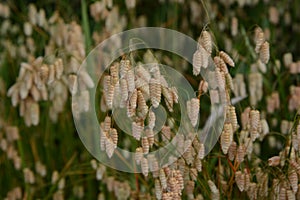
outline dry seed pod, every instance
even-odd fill
[[[212,53],[212,41],[211,36],[209,32],[205,30],[205,31],[202,32],[199,43],[203,46],[206,51],[210,54]]]
[[[194,163],[195,166],[199,173],[200,172],[202,171],[202,163],[199,157],[196,157]]]
[[[234,106],[229,106],[229,114],[230,122],[232,125],[233,132],[234,131],[236,131],[238,127],[237,117],[236,115],[236,111]]]
[[[237,154],[236,159],[238,163],[242,163],[244,161],[245,151],[245,147],[243,144],[239,146],[237,150]]]
[[[130,70],[127,72],[126,79],[127,77],[128,89],[129,92],[133,92],[135,88],[135,82],[134,71],[132,70]]]
[[[132,121],[132,135],[136,140],[140,140],[141,134],[143,130],[143,126],[139,125],[141,124],[134,121],[133,123]]]
[[[138,165],[140,164],[143,157],[143,148],[141,147],[137,147],[139,148],[136,148],[135,156],[135,160]]]
[[[243,192],[245,187],[245,178],[244,174],[240,171],[236,171],[235,174],[235,180],[238,187],[241,192]]]
[[[279,196],[279,200],[286,200],[287,199],[286,196],[286,190],[283,186],[282,188],[281,186]]]
[[[225,90],[225,74],[222,72],[221,72],[219,68],[216,68],[215,71],[216,79],[218,86],[218,87],[221,91],[224,90]]]
[[[150,109],[148,115],[148,124],[149,128],[153,130],[153,129],[155,126],[156,117],[154,112]]]
[[[226,88],[228,88],[228,90],[234,91],[234,87],[232,78],[230,74],[228,73],[226,74],[225,75]]]
[[[280,156],[274,156],[268,159],[268,165],[271,166],[278,166],[280,163]]]
[[[77,92],[78,88],[78,84],[77,75],[71,74],[68,76],[68,84],[69,90],[72,95],[75,95]]]
[[[182,175],[180,171],[179,170],[175,170],[173,176],[174,174],[174,176],[176,179],[180,190],[182,190],[184,187],[184,180]]]
[[[191,100],[187,101],[187,110],[189,118],[193,127],[195,127],[197,125],[199,112],[200,106],[200,100],[197,98],[192,98]]]
[[[25,183],[27,183],[34,184],[35,182],[35,178],[34,174],[30,169],[26,168],[25,168],[23,170],[24,175],[24,179]]]
[[[120,63],[120,78],[121,78],[125,77],[127,73],[130,69],[130,61],[128,60],[121,60]]]
[[[136,109],[137,105],[137,90],[135,89],[132,93],[129,100],[130,104],[130,107],[134,109]]]
[[[217,68],[219,68],[219,70],[225,73],[225,74],[229,72],[228,71],[226,64],[223,59],[219,56],[215,56],[213,60],[215,65],[216,65]]]
[[[63,74],[64,68],[63,69],[63,64],[61,59],[57,59],[54,64],[56,74],[55,72],[55,75],[56,79],[60,79]],[[83,77],[84,80],[86,77]],[[85,76],[84,74],[83,76]]]
[[[128,98],[128,93],[127,80],[123,78],[121,80],[120,78],[121,93],[121,98],[122,102],[126,102]]]
[[[255,29],[255,33],[254,40],[256,45],[255,50],[256,53],[259,53],[262,45],[263,44],[265,40],[265,36],[264,33],[260,27],[256,27]]]
[[[35,102],[33,102],[30,107],[30,112],[31,120],[32,124],[36,126],[37,124],[38,126],[39,120],[40,111],[39,108],[39,104]]]
[[[142,79],[147,83],[150,81],[151,77],[150,73],[141,65],[138,65],[136,68],[136,72],[137,76],[141,78]]]
[[[111,84],[114,85],[119,81],[119,65],[118,63],[114,63],[110,68],[110,74],[112,78],[111,80]]]
[[[141,91],[139,89],[138,91],[138,112],[139,110],[138,114],[141,118],[145,118],[148,111],[148,105],[147,107],[146,102]]]
[[[258,110],[251,110],[249,115],[250,119],[250,124],[251,138],[253,142],[258,136],[258,129],[260,122],[260,114]]]
[[[291,190],[286,190],[287,199],[290,200],[296,200],[295,193]]]
[[[225,125],[224,123],[224,130],[221,135],[221,147],[224,154],[227,154],[229,147],[231,144],[233,137],[232,125],[230,123],[226,123]]]
[[[266,40],[261,46],[260,52],[259,56],[260,54],[260,59],[262,62],[263,63],[267,64],[269,60],[270,56],[269,48],[269,44]]]
[[[292,189],[294,193],[296,193],[298,189],[298,176],[295,170],[291,170],[289,173],[288,178]]]
[[[115,149],[117,147],[118,139],[118,134],[116,129],[115,128],[111,128],[110,131],[110,136],[114,144]]]
[[[196,51],[193,55],[193,75],[197,76],[198,75],[200,74],[202,63],[202,58],[201,51],[197,50]]]
[[[47,65],[43,64],[40,68],[38,72],[39,75],[42,82],[45,83],[47,80],[49,76],[49,69]]]
[[[229,66],[234,67],[235,65],[234,61],[232,59],[226,52],[222,51],[220,51],[219,55],[223,61],[229,65]]]
[[[219,193],[219,191],[216,186],[214,182],[210,180],[208,180],[208,184],[210,189],[213,194],[215,194]]]
[[[160,200],[162,197],[162,189],[160,184],[159,179],[155,179],[155,192],[156,198]]]
[[[198,153],[198,158],[202,160],[204,158],[205,154],[205,147],[203,143],[200,143],[200,147]]]
[[[112,140],[111,138],[107,138],[105,142],[105,147],[106,153],[109,158],[111,158],[113,154],[115,149],[115,145]]]
[[[151,102],[155,109],[156,108],[158,107],[161,100],[161,85],[159,80],[157,79],[151,78],[150,81],[149,85],[150,93]]]
[[[167,188],[167,182],[166,175],[163,169],[160,169],[159,177],[161,184],[162,188],[165,189]]]
[[[201,66],[205,69],[208,67],[209,63],[210,53],[208,52],[200,45],[198,48],[200,50],[202,58],[202,64]]]
[[[201,93],[206,93],[208,89],[208,83],[206,81],[202,80],[201,81],[198,87],[198,91]]]
[[[143,153],[145,154],[149,153],[149,147],[150,149],[148,139],[147,137],[142,137],[142,141]]]
[[[103,130],[104,132],[108,132],[110,130],[111,124],[111,117],[110,116],[106,116],[104,120],[104,125]]]
[[[154,134],[152,129],[147,128],[145,131],[146,135],[148,139],[149,146],[152,147],[154,143]]]
[[[148,161],[146,158],[142,158],[141,162],[141,166],[143,175],[147,177],[148,175],[149,170]]]

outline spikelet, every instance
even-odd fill
[[[148,128],[145,130],[145,133],[148,139],[149,147],[152,147],[154,143],[154,134],[152,129]]]
[[[165,102],[167,106],[169,111],[172,112],[173,112],[173,96],[172,92],[169,88],[163,87],[162,88],[162,94],[163,94],[165,98]]]
[[[144,119],[145,118],[148,111],[148,105],[147,107],[146,102],[142,93],[139,89],[137,93],[138,110],[138,116]]]
[[[249,188],[251,182],[250,179],[250,174],[248,173],[246,168],[244,169],[245,181],[244,189],[246,192]]]
[[[78,89],[78,82],[77,75],[71,74],[68,76],[68,84],[69,90],[72,95],[75,95],[77,93]]]
[[[135,88],[135,81],[134,72],[133,70],[129,70],[126,75],[128,86],[128,90],[129,92],[133,92],[133,91]]]
[[[120,78],[125,78],[126,75],[130,68],[130,61],[128,60],[121,60],[120,63]]]
[[[110,68],[110,74],[112,78],[111,79],[111,84],[114,85],[119,81],[119,63],[114,63]]]
[[[204,158],[205,154],[205,147],[203,143],[200,143],[200,147],[198,153],[198,158],[202,160]]]
[[[229,147],[230,146],[233,139],[233,132],[231,123],[227,123],[225,124],[224,125],[224,129],[222,133],[221,134],[221,147],[224,154],[227,154]]]
[[[142,124],[138,122],[138,123],[134,121],[133,123],[132,121],[132,135],[136,140],[140,140],[141,134],[143,130],[143,128]]]
[[[240,171],[236,171],[235,174],[235,180],[238,187],[241,192],[243,192],[245,188],[245,178],[244,174]]]
[[[220,68],[218,69],[226,74],[228,73],[228,70],[226,64],[223,59],[219,56],[215,56],[213,60],[215,65],[216,65],[217,68]]]
[[[199,113],[200,105],[200,100],[197,98],[192,98],[191,100],[187,101],[187,108],[188,116],[190,120],[193,127],[195,127],[197,125]]]
[[[202,171],[202,163],[199,157],[196,157],[194,163],[195,166],[199,173],[200,172]]]
[[[106,116],[104,120],[104,124],[103,129],[104,132],[108,132],[110,130],[111,124],[111,118],[112,117]]]
[[[287,198],[286,194],[286,190],[283,186],[282,188],[281,186],[279,196],[279,200],[286,200],[287,199],[286,196]]]
[[[280,163],[280,156],[274,156],[268,159],[268,165],[271,166],[278,166]]]
[[[209,61],[210,53],[205,50],[202,46],[201,44],[198,48],[198,49],[201,53],[202,61],[201,65],[202,64],[201,66],[205,69],[208,67],[209,63]]]
[[[264,33],[260,27],[256,27],[255,30],[255,34],[254,39],[256,47],[255,48],[255,52],[258,53],[260,52],[261,47],[265,40],[265,36]]]
[[[202,63],[202,57],[201,52],[200,50],[196,50],[196,51],[193,55],[193,76],[194,74],[196,76],[200,74]]]
[[[208,184],[210,189],[212,193],[211,199],[219,199],[219,191],[216,186],[214,182],[210,180],[208,180]]]
[[[203,80],[202,79],[198,87],[199,94],[200,93],[206,93],[208,89],[208,82],[207,82]]]
[[[237,154],[236,159],[238,163],[242,163],[244,161],[245,151],[245,147],[243,144],[239,146],[237,150]]]
[[[159,177],[161,184],[162,188],[165,189],[167,188],[167,182],[166,175],[163,169],[160,169],[159,176]]]
[[[54,62],[55,74],[56,79],[60,79],[63,74],[63,70],[64,71],[62,59],[58,59]],[[87,77],[86,76],[87,74],[82,73],[82,77],[84,81],[85,81]]]
[[[118,134],[116,129],[115,128],[111,128],[110,131],[110,136],[114,144],[115,149],[117,147],[118,139]]]
[[[23,171],[25,184],[26,183],[34,184],[35,182],[35,177],[33,172],[28,168],[24,168]]]
[[[123,78],[121,79],[120,79],[121,95],[121,102],[120,106],[121,108],[125,106],[126,105],[125,102],[127,101],[128,97],[128,91],[127,80]]]
[[[142,143],[143,153],[145,154],[149,153],[149,147],[150,149],[148,139],[147,137],[142,137]]]
[[[160,200],[162,197],[162,189],[160,184],[159,179],[155,179],[155,192],[156,198]]]
[[[232,128],[234,132],[235,131],[237,130],[239,125],[238,124],[236,113],[235,107],[233,106],[229,106],[229,113],[230,123],[232,124]]]
[[[269,60],[270,56],[269,48],[269,44],[266,40],[261,46],[260,52],[259,57],[260,55],[260,59],[262,62],[263,63],[267,64]]]
[[[200,40],[201,41],[198,41],[210,55],[212,52],[212,41],[210,33],[208,31],[204,30],[201,35]]]
[[[296,200],[295,193],[294,194],[292,190],[286,190],[287,200]]]
[[[180,171],[179,170],[175,170],[173,174],[176,180],[180,190],[182,190],[183,190],[184,186],[184,180],[182,175]],[[181,191],[180,192],[181,195]]]
[[[298,190],[298,176],[295,170],[290,170],[288,177],[291,187],[294,193],[296,193]]]
[[[147,83],[150,81],[151,77],[150,73],[141,65],[138,65],[136,68],[136,75],[142,79]]]
[[[291,160],[290,163],[291,166],[295,169],[299,176],[300,174],[300,166],[295,160]]]
[[[156,64],[151,65],[151,68],[149,69],[150,73],[154,79],[156,79],[160,80],[161,75],[160,72],[159,66]]]
[[[39,121],[40,112],[39,108],[39,104],[33,101],[32,102],[30,106],[30,116],[32,125],[36,125],[34,126],[38,125]]]
[[[156,117],[154,112],[150,109],[148,113],[148,127],[153,130],[153,129],[155,126]]]
[[[235,65],[234,61],[232,59],[226,52],[222,51],[220,51],[219,55],[223,61],[229,65],[229,66],[234,67]]]
[[[115,149],[115,145],[112,140],[111,138],[107,138],[105,141],[105,147],[106,153],[109,158],[111,158],[113,154]]]
[[[141,161],[141,167],[143,175],[147,177],[148,175],[149,170],[148,161],[147,159],[143,157]]]
[[[108,91],[106,93],[106,97],[105,95],[106,99],[106,104],[108,109],[112,109],[113,105],[114,96],[115,86],[110,84],[108,87]]]
[[[38,74],[42,82],[44,83],[48,80],[49,74],[49,69],[47,65],[45,64],[43,64],[40,68],[38,72]]]
[[[151,78],[150,81],[149,85],[150,93],[151,102],[154,108],[157,108],[158,107],[161,100],[161,85],[159,80],[157,79]]]
[[[141,147],[137,147],[139,148],[136,148],[135,156],[135,160],[138,165],[140,164],[143,157],[143,148]]]
[[[251,110],[249,115],[250,117],[250,127],[251,137],[252,141],[256,141],[254,140],[259,136],[258,131],[259,126],[260,122],[260,114],[258,110]]]
[[[136,109],[137,105],[137,91],[135,88],[131,95],[129,101],[130,108],[135,109]]]
[[[216,79],[218,87],[221,91],[225,90],[225,74],[224,76],[223,72],[221,72],[219,68],[216,68],[215,71]]]

